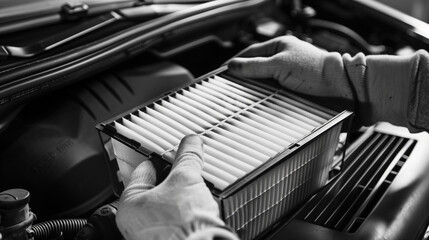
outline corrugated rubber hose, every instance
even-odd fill
[[[85,219],[55,219],[57,220],[52,220],[36,224],[31,227],[32,232],[33,237],[34,235],[34,240],[41,240],[50,239],[54,236],[62,235],[71,236],[75,236],[80,230],[88,221]]]

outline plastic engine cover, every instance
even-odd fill
[[[30,204],[33,212],[38,216],[38,220],[44,220],[53,218],[74,217],[87,213],[113,197],[113,192],[105,158],[104,149],[95,125],[163,93],[193,80],[191,74],[183,68],[172,63],[162,62],[141,66],[135,63],[92,78],[88,79],[59,92],[50,95],[31,103],[26,106],[7,129],[1,133],[0,142],[2,147],[0,151],[0,191],[12,188],[23,188],[29,190],[32,197]]]

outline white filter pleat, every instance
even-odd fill
[[[222,94],[241,103],[243,103],[246,105],[250,105],[260,100],[256,98],[256,101],[249,100],[253,97],[254,99],[254,96],[252,96],[244,92],[240,91],[232,91],[228,89],[223,88],[215,84],[208,82],[203,81],[201,84]],[[246,98],[249,96],[251,98]]]
[[[213,78],[209,78],[208,81],[209,83],[217,86],[225,91],[233,93],[248,99],[253,102],[257,102],[263,99],[265,97],[261,97],[258,93],[258,95],[251,94],[247,91],[244,91],[240,89],[225,83],[221,81],[219,81],[220,77],[214,76]]]
[[[270,203],[267,207],[268,217],[267,225],[271,224],[272,223],[272,219],[275,219],[274,216],[275,213],[274,208],[277,202],[276,194],[275,193],[274,178],[270,178],[270,185],[268,193],[271,197]]]
[[[298,139],[308,134],[309,132],[283,119],[281,119],[273,115],[258,109],[253,108],[253,109],[249,110],[259,116],[269,120],[274,124],[275,124],[279,131],[283,131],[284,133],[289,134]]]
[[[248,200],[249,202],[249,198],[245,195],[247,195],[248,194],[243,195],[245,204],[244,205],[242,209],[242,215],[244,212],[245,218],[243,222],[242,226],[248,222],[253,216],[250,215],[249,205]],[[248,235],[248,233],[245,234]]]
[[[258,214],[260,221],[260,225],[264,226],[266,224],[266,220],[262,214],[262,213],[266,211],[267,205],[268,204],[270,203],[269,194],[266,193],[267,189],[268,189],[269,185],[268,181],[263,181],[263,187],[264,191],[259,198],[263,203],[262,207],[259,212]]]
[[[270,157],[271,157],[278,153],[279,152],[277,152],[262,145],[252,140],[255,140],[255,138],[249,139],[237,134],[221,128],[218,128],[214,130],[214,131],[224,136],[237,142],[240,142],[249,147]]]
[[[195,87],[189,87],[189,91],[198,95],[203,98],[205,98],[210,101],[215,103],[216,104],[221,106],[231,112],[236,112],[240,110],[240,108],[232,104],[217,97],[212,95],[212,92],[214,92],[210,90],[209,92],[205,91],[203,91],[199,88],[195,88],[198,86],[203,88],[205,88],[200,85],[195,85]]]
[[[205,153],[204,156],[205,163],[207,163],[212,166],[216,168],[222,172],[224,172],[229,175],[221,178],[230,183],[234,182],[237,179],[245,175],[245,172],[226,163],[222,160],[218,159],[207,153]],[[216,175],[220,177],[223,175]]]
[[[316,127],[320,126],[320,124],[311,124],[307,123],[304,119],[300,119],[291,111],[286,110],[288,109],[281,109],[283,108],[267,102],[256,107],[262,110],[269,112],[269,113],[294,124],[298,126],[306,131],[311,131]],[[309,118],[304,118],[307,119]]]
[[[311,113],[324,119],[323,123],[324,122],[325,122],[333,116],[316,108],[315,108],[293,99],[282,95],[280,94],[279,94],[275,97],[285,102]]]
[[[288,103],[281,101],[280,100],[275,98],[272,98],[266,102],[267,106],[269,107],[274,106],[284,113],[296,118],[309,124],[313,126],[319,126],[326,122],[326,120],[310,112],[301,109]]]
[[[179,107],[193,114],[194,115],[199,117],[205,121],[210,124],[210,126],[215,124],[219,122],[218,119],[215,118],[203,111],[202,111],[194,106],[187,103],[178,99],[178,98],[169,97],[169,102],[170,102]],[[175,96],[178,97],[179,95]]]
[[[234,112],[217,103],[212,99],[209,97],[203,97],[193,92],[185,90],[182,90],[183,95],[210,108],[222,115],[214,114],[212,115],[216,117],[217,118],[222,119],[226,118],[226,116],[232,115]],[[198,92],[198,90],[193,88],[192,87],[193,91]],[[206,95],[205,92],[204,95]]]
[[[122,121],[124,126],[129,128],[133,131],[148,139],[163,148],[164,151],[174,147],[173,145],[159,136],[151,132],[146,129],[141,127],[125,118],[122,118]]]
[[[298,160],[296,156],[295,158],[291,159],[292,161],[292,169],[293,169],[290,176],[290,180],[292,183],[292,187],[290,193],[291,191],[290,195],[292,200],[291,202],[293,207],[295,205],[297,197],[296,196],[296,190],[297,184],[299,184],[296,180],[297,170],[298,166],[297,161]]]
[[[207,136],[214,140],[218,141],[235,149],[250,157],[252,157],[256,159],[262,163],[269,159],[269,156],[255,150],[239,142],[237,142],[233,140],[214,132],[207,132]]]
[[[170,150],[163,152],[162,157],[163,159],[168,160],[166,161],[173,164],[175,159],[175,155],[176,155],[175,149],[170,149]]]
[[[120,134],[128,138],[136,141],[146,148],[159,154],[161,154],[164,150],[162,147],[156,144],[150,140],[130,129],[115,121],[115,127]]]
[[[281,194],[282,188],[283,183],[278,180],[280,178],[276,177],[275,179],[278,184],[276,186],[276,197],[277,201],[276,208],[274,211],[276,212],[276,219],[280,218],[280,217],[285,213],[281,212],[282,203],[283,199],[283,195]],[[274,175],[278,176],[278,172]]]
[[[217,188],[221,190],[225,189],[229,184],[229,183],[222,179],[214,175],[207,172],[208,171],[203,171],[202,174],[203,178],[210,182]]]
[[[233,197],[235,198],[230,199],[232,198],[228,199],[230,200],[231,207],[231,211],[229,212],[234,212],[238,205],[239,205],[239,201],[238,197]],[[237,229],[237,226],[239,226],[239,216],[238,218],[237,214],[232,215],[232,218],[231,218],[233,223],[234,229]]]
[[[169,133],[158,127],[136,116],[132,114],[130,116],[131,123],[132,122],[156,135],[170,143],[172,146],[179,144],[180,140]]]
[[[230,123],[235,126],[249,132],[251,132],[267,140],[273,144],[281,147],[282,146],[287,146],[285,143],[286,141],[273,135],[263,131],[260,129],[236,119],[230,119],[229,122]]]
[[[257,214],[258,214],[263,210],[264,202],[261,200],[262,196],[261,196],[265,190],[263,186],[263,184],[259,183],[255,183],[254,186],[256,190],[255,197],[255,198],[259,199],[257,201],[253,201],[256,202],[253,204],[257,205],[256,215]]]
[[[276,173],[274,173],[272,178],[274,183],[274,185],[271,191],[274,196],[275,201],[274,205],[271,210],[273,213],[273,219],[277,219],[278,215],[278,211],[279,203],[281,198],[279,194],[280,188],[279,190],[279,185],[277,184]]]
[[[161,119],[157,119],[144,112],[143,112],[140,110],[138,110],[138,117],[144,120],[161,129],[178,139],[181,139],[186,135],[184,134],[163,122]]]
[[[215,81],[210,81],[210,82],[221,85],[219,84],[227,85],[245,92],[249,94],[257,97],[260,99],[262,99],[272,94],[271,93],[271,92],[265,90],[257,87],[258,91],[255,90],[250,88],[243,85],[239,85],[239,84],[233,82],[218,76],[213,76],[213,77]]]
[[[178,122],[168,116],[165,115],[151,108],[147,107],[146,108],[146,113],[151,116],[157,119],[158,119],[167,125],[179,131],[183,134],[185,135],[194,134],[195,132]]]
[[[290,200],[290,192],[291,192],[293,188],[291,179],[292,167],[292,163],[291,161],[287,161],[286,164],[286,172],[287,176],[285,180],[287,184],[286,189],[286,195]],[[287,211],[289,211],[291,208],[291,201],[287,201],[286,210]]]
[[[252,201],[251,203],[253,207],[252,216],[256,216],[258,214],[259,206],[259,201]],[[260,192],[257,191],[257,186],[256,188],[254,184],[253,186],[249,188],[252,190],[252,199],[255,199]],[[252,228],[252,236],[255,236],[257,234],[256,229],[257,228]]]
[[[246,213],[242,213],[244,214],[238,214],[240,217],[239,221],[240,225],[240,228],[244,222],[245,222],[247,218],[248,219],[246,215]],[[239,196],[239,207],[245,206],[244,205],[246,201],[245,197],[241,194]]]
[[[183,109],[179,106],[173,104],[167,101],[163,101],[165,100],[161,101],[161,105],[187,120],[191,122],[195,125],[197,125],[201,128],[203,129],[207,129],[213,125],[203,119],[199,116],[195,115],[194,114]],[[187,125],[190,126],[194,126],[192,125]]]
[[[200,84],[196,84],[195,87],[195,88],[213,96],[226,103],[229,107],[229,109],[235,112],[241,109],[246,107],[247,105],[241,102],[231,98],[222,93],[216,91]]]
[[[206,136],[203,136],[204,143],[225,153],[230,155],[235,158],[245,163],[254,167],[260,166],[261,162],[256,159],[245,154],[233,148],[222,143],[212,139]]]
[[[203,171],[207,172],[214,176],[216,176],[229,184],[230,184],[236,180],[237,178],[238,177],[234,176],[220,168],[214,166],[212,160],[209,155],[207,158],[205,157],[206,161],[203,168]]]
[[[186,118],[167,108],[158,104],[154,104],[154,109],[159,112],[180,123],[190,129],[195,133],[203,132],[204,130],[205,129]]]
[[[205,113],[218,121],[222,120],[226,118],[226,116],[212,108],[210,105],[203,103],[205,102],[200,100],[202,99],[193,99],[190,97],[184,95],[176,94],[176,98],[181,101]]]
[[[235,158],[230,155],[226,154],[223,152],[206,144],[204,147],[206,153],[218,159],[220,159],[226,164],[231,165],[231,168],[235,168],[238,169],[244,173],[246,173],[250,172],[254,167],[253,166],[246,163]]]
[[[273,127],[273,122],[259,116],[255,114],[248,112],[245,113],[237,117],[237,119],[249,125],[268,133],[278,138],[277,141],[281,141],[280,142],[282,146],[286,146],[295,141],[296,141],[296,137],[292,136],[288,132],[286,133],[283,132],[278,130],[277,128]]]
[[[294,142],[302,136],[305,135],[294,128],[292,124],[290,124],[286,126],[280,124],[274,120],[273,119],[274,117],[266,114],[265,112],[261,112],[260,110],[256,109],[252,109],[252,111],[247,112],[243,115],[259,123],[264,125],[269,126],[269,128],[273,129],[278,133],[276,134],[282,135],[282,137],[290,142]],[[311,131],[306,131],[309,132]]]
[[[285,169],[285,167],[283,166],[279,168],[280,170],[279,174],[277,174],[277,181],[280,182],[280,189],[279,193],[282,198],[284,198],[286,193],[285,189],[286,187],[285,181],[282,179],[284,175],[285,176],[286,176]],[[282,213],[284,213],[285,209],[285,201],[282,201],[282,203],[279,210]]]
[[[242,174],[238,169],[234,168],[237,171],[231,171],[231,166],[229,166],[228,171],[225,171],[223,165],[228,165],[223,162],[211,156],[205,152],[204,157],[205,162],[203,168],[202,174],[204,178],[212,183],[221,190],[232,183],[237,180],[238,175]],[[163,158],[172,164],[174,162],[176,151],[169,150],[171,151],[164,152]],[[204,149],[208,148],[204,145]],[[208,175],[208,178],[204,177]]]
[[[269,149],[273,151],[278,152],[284,149],[283,147],[272,142],[262,137],[256,133],[247,131],[244,130],[231,124],[227,123],[222,125],[222,128],[226,129],[226,130],[243,137],[256,142]]]

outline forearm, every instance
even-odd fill
[[[198,230],[190,234],[186,239],[187,240],[214,240],[218,239],[229,240],[239,240],[238,236],[232,233],[229,229],[222,227],[210,227],[212,228],[207,228],[203,230]]]
[[[411,131],[420,130],[429,131],[429,54],[423,50],[407,57],[388,55],[366,56],[360,53],[353,57],[348,54],[342,56],[338,53],[324,51],[308,43],[291,36],[285,36],[262,43],[250,46],[241,57],[234,59],[230,62],[229,67],[232,73],[239,76],[254,78],[272,78],[278,80],[281,85],[290,90],[302,94],[318,97],[328,105],[335,101],[335,107],[351,109],[355,111],[360,124],[371,125],[379,121],[387,121],[394,124],[408,127]]]
[[[415,76],[411,79],[410,88],[410,95],[408,107],[408,119],[410,124],[414,127],[428,131],[429,131],[429,53],[425,51],[419,51],[415,56],[414,61],[416,61],[415,68]]]
[[[355,110],[358,114],[358,119],[365,125],[371,125],[379,121],[387,121],[397,125],[406,126],[413,130],[415,128],[429,131],[429,54],[424,51],[420,51],[413,55],[404,57],[387,55],[367,56],[360,54],[352,57],[348,54],[341,56],[337,53],[329,53],[324,57],[323,64],[322,78],[321,82],[325,82],[329,86],[336,86],[331,88],[339,95],[344,94],[343,98],[350,99],[350,93],[358,104]]]
[[[354,87],[359,105],[358,111],[359,117],[363,124],[370,125],[378,121],[387,121],[397,125],[405,126],[411,129],[415,127],[425,130],[429,130],[428,125],[429,116],[428,112],[429,102],[427,97],[428,89],[428,76],[427,71],[429,66],[427,63],[428,55],[424,50],[413,55],[403,57],[386,55],[366,56],[359,54],[353,57],[347,54],[342,57],[347,77]],[[418,98],[414,97],[419,93]]]

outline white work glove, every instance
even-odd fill
[[[124,191],[120,199],[116,220],[118,227],[125,239],[129,240],[146,239],[213,239],[217,237],[221,239],[238,239],[236,235],[224,228],[225,224],[219,217],[219,209],[217,204],[203,180],[201,176],[203,164],[203,143],[200,137],[196,135],[191,135],[184,138],[180,143],[171,172],[163,182],[156,186],[157,178],[153,163],[149,160],[141,163],[134,171],[129,184]]]
[[[238,76],[250,78],[269,78],[277,80],[283,87],[296,92],[314,97],[322,97],[325,103],[330,102],[331,107],[335,107],[339,109],[352,109],[356,114],[353,122],[358,126],[363,125],[368,126],[380,121],[387,121],[393,124],[406,127],[413,132],[424,130],[428,131],[429,127],[428,95],[429,55],[426,51],[421,50],[411,55],[404,56],[382,55],[372,55],[366,56],[360,53],[352,57],[348,54],[341,55],[336,52],[329,52],[322,50],[311,44],[292,36],[284,36],[262,43],[255,44],[249,47],[229,62],[228,67],[231,73]]]
[[[232,74],[243,77],[257,79],[275,79],[283,86],[288,89],[296,92],[313,96],[330,97],[339,97],[353,100],[353,96],[350,84],[345,80],[344,76],[334,77],[326,77],[326,75],[330,76],[344,73],[340,54],[336,53],[330,53],[293,36],[283,36],[261,43],[253,44],[238,54],[239,55],[228,62],[228,69]]]

